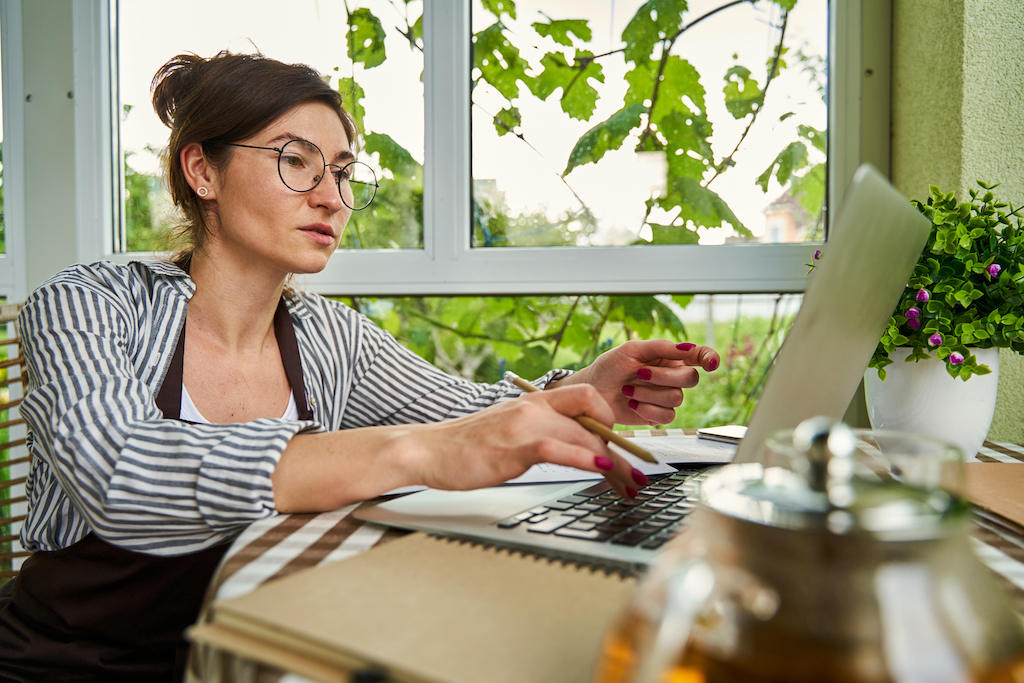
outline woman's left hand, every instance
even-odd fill
[[[698,367],[711,372],[720,366],[720,357],[712,348],[688,343],[676,343],[665,340],[643,341],[629,341],[602,354],[592,364],[576,373],[549,386],[577,383],[588,383],[595,387],[613,409],[616,423],[627,425],[654,425],[671,423],[675,417],[675,410],[683,401],[683,390],[696,386],[699,380]]]

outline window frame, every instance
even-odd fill
[[[805,288],[809,244],[656,245],[619,247],[471,248],[470,0],[432,0],[424,3],[424,95],[425,99],[424,242],[422,250],[339,250],[322,273],[297,278],[297,285],[322,294],[371,296],[799,292]],[[75,187],[76,217],[73,238],[79,262],[103,258],[122,264],[152,255],[144,253],[114,253],[123,232],[120,183],[122,165],[117,130],[120,108],[116,90],[116,0],[88,0],[62,5],[74,15],[74,59],[69,67],[76,89],[74,138],[62,147],[75,149]],[[828,199],[831,208],[841,205],[843,191],[860,162],[869,161],[888,173],[888,120],[890,0],[829,0],[830,42],[829,76]],[[12,106],[5,106],[5,140],[16,140],[25,123],[11,119]],[[4,61],[4,92],[6,104],[25,95],[8,91],[12,71]],[[24,0],[0,0],[0,8],[9,16]],[[13,232],[24,229],[8,222],[8,244],[19,244]],[[13,258],[0,261],[0,289],[6,281],[3,267]],[[26,145],[35,150],[37,141],[26,140],[20,155]],[[25,254],[30,266],[36,256]],[[39,37],[25,33],[24,41]],[[10,49],[5,34],[4,54]]]

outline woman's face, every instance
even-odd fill
[[[338,244],[352,211],[342,201],[331,168],[315,188],[307,192],[297,192],[285,185],[278,169],[279,154],[273,150],[236,147],[227,166],[214,176],[215,214],[209,217],[210,237],[206,251],[221,259],[232,259],[244,268],[267,267],[282,274],[318,272],[324,268]],[[343,167],[353,159],[350,144],[338,115],[327,104],[313,102],[298,105],[251,138],[238,142],[245,145],[279,149],[292,140],[310,141],[321,150],[327,163]]]

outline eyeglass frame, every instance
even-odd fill
[[[379,187],[375,172],[366,164],[354,159],[343,166],[327,163],[322,151],[315,143],[301,138],[293,138],[280,147],[274,147],[256,146],[239,143],[222,143],[231,146],[261,150],[274,151],[278,153],[277,167],[279,177],[287,189],[302,194],[311,192],[319,186],[329,167],[337,168],[343,174],[346,169],[354,164],[359,163],[367,167],[374,179],[373,183],[358,181],[354,182],[373,187],[373,193],[365,205],[358,209],[348,204],[340,187],[341,179],[340,175],[336,182],[339,195],[343,202],[350,210],[357,211],[366,209],[372,202]],[[288,185],[281,172],[281,161],[284,147],[293,142],[300,142],[311,146],[317,150],[324,164],[324,175],[317,179],[315,184],[307,190],[297,190]]]

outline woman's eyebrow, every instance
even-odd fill
[[[332,161],[332,163],[341,162],[350,162],[355,160],[355,155],[350,151],[346,150],[338,153]]]

